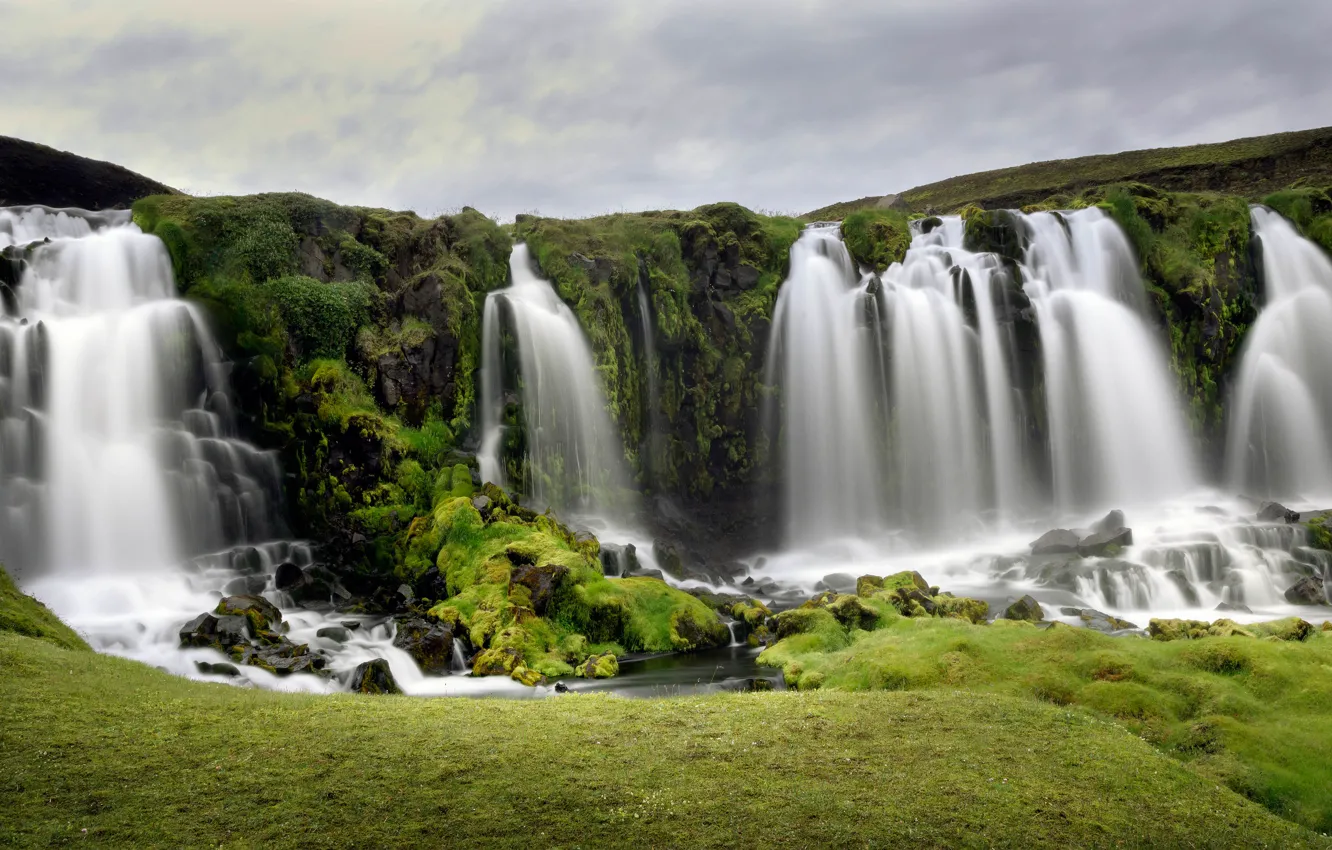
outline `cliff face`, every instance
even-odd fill
[[[146,196],[174,192],[169,187],[117,165],[82,157],[23,140],[0,136],[0,206],[43,205],[53,207],[73,207],[92,210],[128,208],[133,202]]]

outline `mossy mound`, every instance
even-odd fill
[[[781,668],[789,686],[824,690],[940,690],[948,694],[985,692],[1032,697],[1062,706],[1084,708],[1122,725],[1207,777],[1319,832],[1332,828],[1332,677],[1322,674],[1332,662],[1332,631],[1317,631],[1298,618],[1241,626],[1227,622],[1170,625],[1192,640],[1150,640],[1139,637],[1114,637],[1091,630],[1057,624],[1044,629],[1027,622],[998,620],[985,626],[958,619],[886,617],[872,631],[844,628],[826,607],[780,613],[779,642],[760,655],[758,663]],[[1166,624],[1154,620],[1154,635]]]
[[[919,572],[905,571],[883,577],[869,575],[861,576],[857,581],[857,596],[866,599],[887,602],[898,614],[908,617],[946,617],[963,619],[977,623],[984,623],[989,613],[988,602],[955,596],[929,584]]]
[[[723,644],[730,635],[714,611],[694,597],[651,578],[608,579],[602,575],[595,538],[575,534],[548,514],[534,514],[488,483],[475,501],[462,496],[442,499],[424,522],[415,523],[408,542],[421,556],[433,552],[432,559],[447,585],[448,598],[435,603],[429,614],[462,630],[478,652],[472,666],[475,675],[507,675],[531,685],[543,677],[571,675],[591,657],[615,656],[630,651],[687,651]],[[417,578],[404,572],[405,580]]]
[[[860,264],[881,273],[894,263],[902,262],[911,241],[911,236],[907,217],[899,211],[887,209],[860,210],[847,216],[841,223],[841,233],[849,253]]]
[[[6,631],[47,641],[62,648],[72,650],[89,650],[88,646],[82,638],[39,601],[21,592],[1,565],[0,567],[0,631]]]
[[[1284,641],[1305,641],[1316,631],[1310,623],[1297,617],[1289,617],[1277,620],[1241,625],[1229,619],[1220,619],[1213,622],[1176,619],[1152,619],[1147,630],[1153,640],[1165,642],[1180,640],[1193,640],[1211,637],[1269,637]]]

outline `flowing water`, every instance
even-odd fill
[[[1266,302],[1245,343],[1230,420],[1228,471],[1232,485],[1249,494],[1286,499],[1332,494],[1332,365],[1332,262],[1321,249],[1298,234],[1286,219],[1266,208],[1256,206],[1250,211],[1255,233],[1261,245]]]
[[[511,286],[488,295],[483,309],[482,413],[483,441],[479,458],[482,478],[507,488],[513,487],[536,504],[595,514],[618,512],[617,497],[628,489],[620,436],[608,415],[590,347],[572,310],[560,300],[550,283],[536,276],[527,246],[518,244],[510,258]],[[521,422],[506,422],[507,394],[517,383]],[[504,335],[511,334],[517,362],[506,362]],[[506,448],[514,436],[521,436],[523,447],[516,458]],[[521,469],[522,481],[510,481],[509,460]]]

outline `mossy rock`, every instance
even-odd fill
[[[589,656],[586,660],[575,667],[575,674],[580,678],[604,679],[616,676],[619,672],[619,664],[615,654],[607,652],[601,654]]]
[[[670,637],[672,646],[678,651],[689,651],[723,645],[730,640],[730,631],[714,613],[702,617],[699,611],[685,608],[675,611],[670,618]]]
[[[904,214],[895,210],[883,209],[860,210],[849,215],[842,221],[841,228],[842,237],[849,253],[860,264],[881,273],[894,263],[902,262],[911,241],[909,222]]]
[[[220,616],[244,616],[248,622],[251,634],[258,636],[263,634],[276,632],[282,622],[282,616],[279,609],[262,597],[254,595],[227,596],[219,602],[214,613]]]

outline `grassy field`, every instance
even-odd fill
[[[1061,194],[1073,194],[1092,186],[1134,181],[1173,191],[1214,191],[1242,195],[1254,200],[1302,180],[1318,187],[1332,184],[1332,127],[1240,139],[1212,144],[1142,150],[1042,162],[959,176],[900,192],[898,203],[913,211],[952,212],[972,203],[988,208],[1019,207]],[[879,197],[868,197],[859,201],[834,204],[806,215],[810,219],[841,218],[857,209],[873,207]]]
[[[908,846],[1329,846],[1327,842],[1189,770],[1125,729],[1082,711],[1015,697],[971,692],[777,693],[638,701],[587,695],[530,702],[392,697],[283,695],[180,680],[141,665],[10,633],[0,635],[0,846],[430,846]]]

